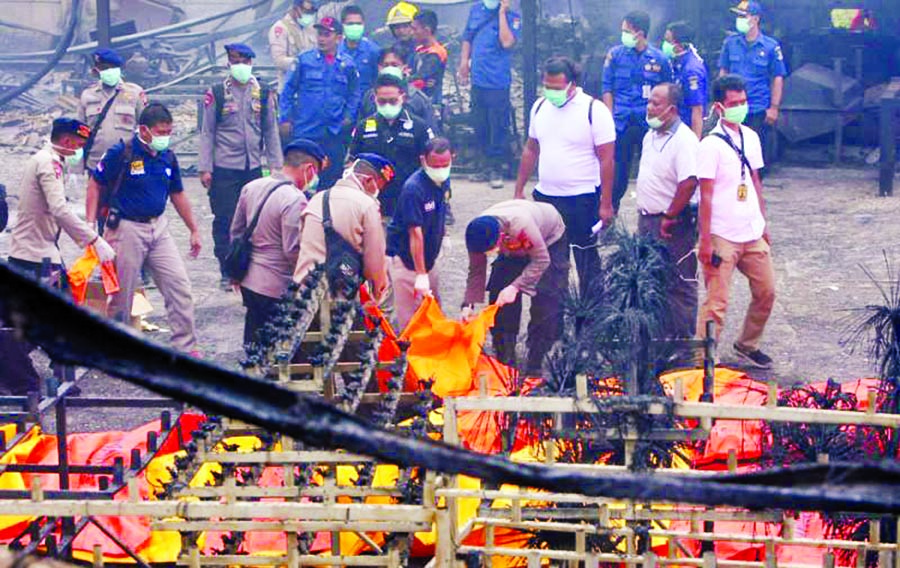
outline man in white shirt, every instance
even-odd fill
[[[737,75],[726,75],[717,79],[713,85],[714,108],[721,118],[718,124],[701,143],[698,164],[701,191],[699,259],[703,266],[708,297],[700,310],[698,325],[702,336],[705,332],[705,323],[710,320],[715,322],[717,339],[723,325],[728,303],[732,273],[736,268],[748,278],[752,297],[740,335],[734,345],[735,353],[758,368],[770,368],[773,360],[759,349],[760,340],[775,301],[775,282],[761,181],[758,172],[764,165],[759,136],[751,129],[742,125],[748,110],[746,88],[743,80]]]
[[[574,62],[564,57],[552,57],[546,63],[543,77],[544,95],[536,101],[531,111],[529,137],[522,155],[515,190],[515,199],[525,199],[525,186],[538,163],[539,180],[533,192],[534,201],[552,204],[563,218],[570,245],[574,246],[573,252],[581,290],[585,291],[592,278],[599,273],[600,267],[593,229],[601,217],[601,209],[606,208],[605,218],[612,218],[612,187],[614,175],[615,127],[612,115],[606,106],[577,87],[577,72]],[[604,193],[601,205],[601,186]]]
[[[696,214],[692,203],[697,187],[697,158],[700,142],[690,128],[680,120],[679,111],[683,98],[683,92],[679,84],[663,83],[652,89],[648,102],[646,119],[650,129],[644,137],[637,183],[638,233],[659,239],[666,249],[670,262],[670,284],[667,289],[670,309],[670,323],[667,333],[668,337],[691,338],[695,335],[698,303],[696,279],[696,258],[692,253],[696,243]]]

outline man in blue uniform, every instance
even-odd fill
[[[378,73],[378,61],[381,49],[377,43],[365,36],[365,26],[364,13],[358,5],[347,5],[341,12],[341,22],[343,30],[343,39],[340,44],[338,52],[352,58],[359,74],[359,83],[360,93],[365,93],[371,88]]]
[[[779,41],[762,33],[760,29],[760,21],[763,9],[759,2],[744,0],[731,10],[737,15],[735,26],[738,33],[730,35],[725,39],[718,64],[720,77],[729,74],[737,74],[743,78],[746,85],[749,108],[749,112],[745,124],[756,131],[760,137],[766,164],[770,164],[774,158],[771,145],[774,141],[769,131],[778,119],[783,92],[784,80],[787,72]]]
[[[353,58],[338,52],[342,31],[341,23],[329,16],[316,23],[318,48],[304,52],[298,58],[297,66],[286,81],[279,103],[282,134],[287,139],[305,138],[320,144],[329,157],[329,167],[321,174],[321,189],[327,189],[340,178],[350,132],[355,121],[360,102],[359,77]]]
[[[391,258],[389,268],[394,296],[394,304],[398,330],[404,330],[424,297],[430,295],[438,296],[439,279],[435,265],[441,249],[446,225],[446,203],[443,198],[449,186],[449,178],[452,167],[452,156],[450,143],[446,138],[438,137],[428,141],[420,158],[421,166],[405,183],[400,193],[397,210],[387,230],[387,255]]]
[[[666,30],[662,50],[666,56],[671,59],[673,68],[674,82],[681,87],[683,94],[683,100],[679,110],[680,120],[696,134],[698,138],[702,138],[702,130],[707,98],[707,70],[704,62],[693,45],[694,37],[694,31],[688,23],[683,21],[669,23]]]
[[[140,283],[140,268],[146,263],[164,299],[174,346],[182,351],[195,353],[194,312],[190,281],[184,262],[170,231],[165,213],[166,205],[169,200],[190,231],[190,255],[196,258],[201,248],[200,234],[193,218],[189,199],[184,192],[178,162],[174,153],[168,149],[173,125],[172,116],[162,104],[154,103],[147,106],[140,115],[138,132],[127,142],[120,142],[109,149],[96,167],[88,184],[86,203],[86,221],[91,224],[97,220],[101,193],[108,193],[109,210],[106,219],[106,238],[116,252],[116,267],[121,291],[112,296],[109,306],[110,318],[126,322],[130,320],[134,293]]]
[[[605,62],[602,83],[602,98],[613,114],[616,127],[616,167],[612,198],[613,211],[600,211],[605,224],[612,220],[627,189],[631,166],[636,152],[640,149],[644,135],[647,131],[646,114],[647,102],[653,87],[661,83],[671,81],[672,71],[670,64],[662,52],[648,43],[647,37],[650,27],[650,16],[644,11],[634,11],[627,14],[622,23],[621,44],[614,47],[608,52]]]
[[[476,130],[476,139],[481,146],[479,154],[485,157],[488,178],[492,188],[499,189],[503,187],[502,169],[508,153],[508,127],[510,111],[511,59],[512,49],[518,40],[521,26],[521,17],[509,9],[510,0],[482,0],[471,9],[463,35],[458,76],[461,85],[468,85],[471,76],[472,89],[471,100],[473,119]]]

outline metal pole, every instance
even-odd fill
[[[892,196],[893,188],[896,156],[895,137],[893,126],[896,107],[896,93],[889,87],[888,91],[882,96],[880,110],[880,159],[879,192],[880,196]]]
[[[713,320],[706,321],[706,336],[704,340],[704,366],[703,391],[700,402],[714,402],[715,359],[716,353],[715,324]]]
[[[538,63],[537,58],[537,23],[538,9],[537,0],[522,0],[521,4],[522,16],[523,74],[524,119],[525,125],[524,132],[528,133],[530,118],[530,111],[536,99]]]
[[[835,164],[840,164],[842,156],[843,136],[844,127],[843,122],[844,118],[843,113],[844,104],[843,87],[843,58],[834,58],[835,85],[833,101],[836,108],[835,141],[835,153],[834,160]]]
[[[96,30],[96,35],[97,43],[99,48],[109,48],[111,44],[110,26],[111,28],[110,0],[96,0],[96,11],[97,15]]]

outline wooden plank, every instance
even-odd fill
[[[296,555],[296,561],[301,566],[390,566],[390,558],[385,556],[354,556],[332,557],[309,555]],[[287,565],[288,560],[287,556],[271,556],[229,555],[218,555],[214,556],[203,556],[201,562],[203,566],[278,566]],[[189,565],[189,561],[183,557],[178,559],[177,565]]]
[[[178,492],[177,497],[193,497],[205,499],[220,498],[229,495],[236,499],[322,497],[329,495],[356,498],[379,497],[388,497],[399,498],[404,494],[399,489],[347,486],[337,486],[329,491],[321,487],[267,487],[247,486],[234,488],[229,491],[224,487],[204,487],[188,488]]]
[[[203,463],[246,464],[258,464],[273,465],[314,463],[323,464],[369,463],[375,461],[371,458],[349,453],[323,451],[284,451],[280,452],[210,452],[203,454],[198,454],[196,461]]]
[[[168,520],[152,522],[150,526],[154,530],[189,532],[213,530],[219,531],[264,532],[320,532],[341,529],[358,532],[386,532],[409,533],[431,530],[431,523],[407,523],[395,521],[380,522],[376,521],[354,523],[350,525],[343,522],[295,521],[247,521],[225,520],[184,521]]]

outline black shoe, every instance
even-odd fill
[[[450,203],[446,203],[446,214],[445,223],[447,226],[451,226],[455,224],[455,220]]]
[[[750,365],[760,369],[771,369],[774,361],[767,355],[758,349],[752,351],[737,344],[733,344],[733,348],[736,354],[743,360],[750,364]]]

